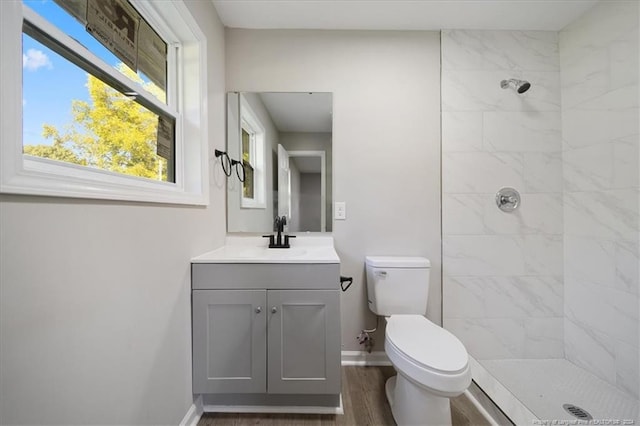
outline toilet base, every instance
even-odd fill
[[[426,389],[416,385],[399,374],[388,379],[385,385],[385,392],[390,405],[394,419],[398,426],[420,425],[433,426],[451,426],[451,415],[450,402],[449,398],[437,396]]]

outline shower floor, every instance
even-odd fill
[[[564,359],[531,360],[527,359],[508,359],[504,360],[480,360],[479,362],[490,374],[504,386],[534,414],[542,421],[537,424],[544,424],[543,420],[577,420],[562,408],[563,403],[576,405],[592,414],[594,424],[627,424],[640,425],[638,400],[619,390],[583,369]]]

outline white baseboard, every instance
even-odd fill
[[[338,407],[310,406],[264,406],[216,405],[204,405],[203,410],[206,412],[214,412],[223,413],[227,412],[236,413],[275,413],[304,414],[327,414],[344,415],[344,410],[342,396],[340,394],[340,402]]]
[[[197,426],[198,423],[203,413],[202,397],[198,396],[187,412],[182,420],[178,426]]]
[[[369,353],[365,351],[341,351],[341,364],[344,366],[390,366],[392,365],[384,351],[376,351]]]

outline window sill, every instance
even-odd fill
[[[95,199],[171,204],[196,205],[209,205],[208,193],[201,191],[188,191],[176,184],[151,180],[129,176],[125,176],[100,170],[83,170],[84,168],[71,165],[60,165],[53,161],[25,156],[23,162],[23,168],[9,176],[5,172],[0,189],[1,193],[24,195]]]
[[[244,209],[266,209],[266,205],[263,201],[262,203],[258,202],[246,201],[243,199],[241,203],[241,208]]]

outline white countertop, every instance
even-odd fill
[[[304,263],[308,264],[341,263],[334,247],[332,236],[311,236],[297,235],[295,239],[290,240],[291,249],[268,249],[268,239],[254,236],[227,236],[224,246],[191,259],[191,263]]]

